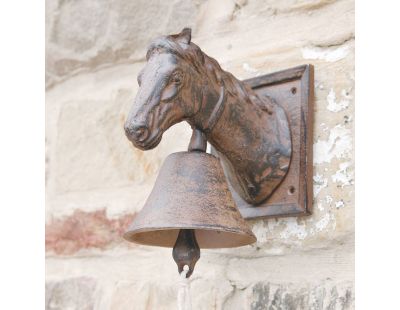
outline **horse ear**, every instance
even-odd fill
[[[179,35],[178,39],[180,43],[190,44],[191,40],[191,28],[184,28]]]

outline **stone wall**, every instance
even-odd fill
[[[192,40],[208,54],[217,59],[224,69],[243,79],[307,63],[315,65],[314,210],[312,217],[288,218],[252,221],[251,225],[258,239],[256,244],[233,250],[204,250],[192,278],[192,309],[354,309],[354,129],[354,1],[308,0],[176,0],[172,1],[152,0],[90,0],[74,1],[48,0],[46,6],[46,309],[176,309],[177,271],[170,250],[129,244],[121,239],[121,234],[145,201],[164,158],[171,152],[185,150],[190,136],[189,125],[181,123],[167,131],[160,145],[154,150],[143,152],[132,147],[123,132],[123,124],[137,89],[136,76],[144,64],[146,47],[150,40],[159,35],[179,32],[185,25],[193,28]]]

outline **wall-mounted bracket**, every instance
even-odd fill
[[[311,214],[313,198],[312,185],[312,166],[313,164],[312,157],[313,119],[313,90],[314,82],[312,65],[304,65],[249,79],[244,81],[261,97],[267,95],[275,100],[278,104],[284,108],[287,114],[291,130],[292,146],[292,152],[291,163],[286,177],[269,198],[264,202],[256,206],[248,203],[239,196],[231,186],[231,190],[234,198],[244,218],[248,219],[289,216],[302,216]]]

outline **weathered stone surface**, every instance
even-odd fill
[[[312,310],[333,309],[354,309],[354,289],[352,283],[345,283],[333,284],[328,279],[326,282],[312,285],[288,285],[265,283],[258,283],[252,287],[251,310],[262,310],[266,309],[271,310],[277,309],[288,310],[297,310],[308,309]]]
[[[126,215],[117,219],[108,219],[105,210],[96,211],[90,213],[77,210],[71,216],[64,218],[56,219],[46,226],[46,251],[64,255],[69,254],[73,254],[81,249],[96,248],[104,248],[113,243],[121,243],[123,240],[122,236],[135,216],[133,215]]]
[[[192,290],[192,303],[193,309],[204,310],[213,309],[236,310],[302,310],[306,309],[313,310],[333,309],[337,310],[354,309],[354,288],[352,283],[338,283],[334,284],[329,280],[320,283],[286,284],[279,284],[264,282],[258,283],[251,287],[244,289],[239,289],[223,283],[216,287],[202,283],[201,290]],[[111,308],[116,310],[143,309],[176,309],[176,289],[173,285],[167,286],[160,286],[156,283],[139,284],[132,282],[126,282],[116,284],[114,295],[112,296]]]
[[[46,49],[46,59],[47,85],[51,85],[64,77],[77,72],[82,69],[93,69],[100,65],[144,59],[144,49],[148,43],[148,38],[158,36],[164,33],[180,31],[181,25],[194,26],[199,4],[195,1],[164,1],[160,0],[110,1],[87,0],[78,2],[55,0],[47,4],[46,15],[47,40]]]
[[[54,0],[46,6],[46,24],[47,32],[46,57],[47,85],[52,85],[82,70],[93,70],[99,66],[131,62],[144,58],[144,50],[152,37],[166,33],[177,32],[185,26],[193,27],[198,43],[213,55],[224,51],[222,61],[238,59],[237,47],[241,50],[242,56],[251,55],[252,61],[262,61],[261,68],[266,66],[264,57],[258,58],[266,53],[273,55],[275,64],[279,58],[279,66],[291,65],[288,56],[294,52],[290,47],[297,46],[319,47],[337,45],[354,36],[353,17],[354,5],[352,1],[326,1],[322,0],[312,1],[237,1],[233,0],[169,1],[152,0],[148,1],[101,1],[87,0],[80,2]],[[335,29],[327,34],[325,29]],[[246,44],[242,44],[245,37]]]
[[[154,309],[173,309],[177,308],[176,301],[176,291],[174,285],[165,286],[161,286],[156,283],[148,283],[124,282],[120,282],[116,284],[114,293],[111,300],[111,309],[116,310],[122,310],[135,309],[139,310]]]
[[[133,99],[137,86],[135,77],[143,64],[139,63],[135,65],[119,66],[93,74],[78,76],[47,92],[46,131],[47,155],[47,208],[52,207],[51,214],[55,216],[68,216],[76,209],[82,208],[86,211],[94,211],[106,208],[108,216],[120,216],[127,212],[132,213],[140,209],[150,191],[158,170],[168,153],[186,150],[187,142],[190,138],[190,127],[186,124],[179,124],[166,132],[160,145],[155,149],[145,153],[134,148],[126,138],[123,129],[123,123]],[[46,212],[49,220],[50,212]]]
[[[91,310],[95,308],[96,283],[95,279],[84,277],[78,277],[80,278],[75,278],[58,281],[50,281],[46,283],[46,293],[45,302],[46,310]]]
[[[143,152],[133,148],[124,135],[122,126],[137,89],[136,75],[143,66],[146,46],[157,35],[177,32],[186,26],[193,26],[192,40],[236,76],[243,79],[307,63],[315,65],[314,176],[314,209],[311,217],[259,220],[250,222],[258,239],[254,245],[233,250],[203,251],[192,279],[193,309],[354,309],[354,129],[354,2],[322,0],[272,0],[125,1],[72,1],[46,0],[46,72],[47,76],[46,109],[46,199],[47,245],[46,276],[49,282],[46,302],[52,300],[53,309],[103,309],[176,309],[177,271],[169,249],[135,246],[130,247],[120,239],[120,234],[132,215],[140,209],[151,189],[161,164],[169,153],[186,150],[191,131],[187,124],[178,124],[166,132],[160,145],[154,150]]]
[[[291,304],[298,305],[304,302],[305,308],[298,307],[294,309],[349,309],[353,308],[354,288],[352,271],[354,267],[352,246],[346,245],[323,250],[318,249],[285,255],[261,254],[256,247],[245,247],[240,254],[229,252],[223,253],[217,250],[204,250],[191,279],[191,293],[193,309],[203,309],[249,310],[257,306],[260,309],[293,309],[285,307]],[[81,274],[98,280],[98,288],[102,293],[96,300],[98,309],[176,309],[176,297],[178,286],[178,277],[177,268],[171,257],[171,249],[136,246],[130,249],[120,247],[94,252],[90,255],[81,252],[67,259],[56,255],[49,255],[47,259],[46,272],[50,275],[77,277]],[[263,304],[269,305],[268,307],[260,308]],[[279,305],[271,308],[272,303]]]

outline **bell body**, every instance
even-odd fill
[[[218,158],[210,154],[202,152],[178,152],[168,156],[161,169],[154,187],[143,208],[135,218],[124,237],[128,241],[146,245],[169,247],[173,247],[181,229],[194,229],[199,248],[227,248],[247,245],[255,242],[256,238],[238,210],[232,197],[222,168]]]

